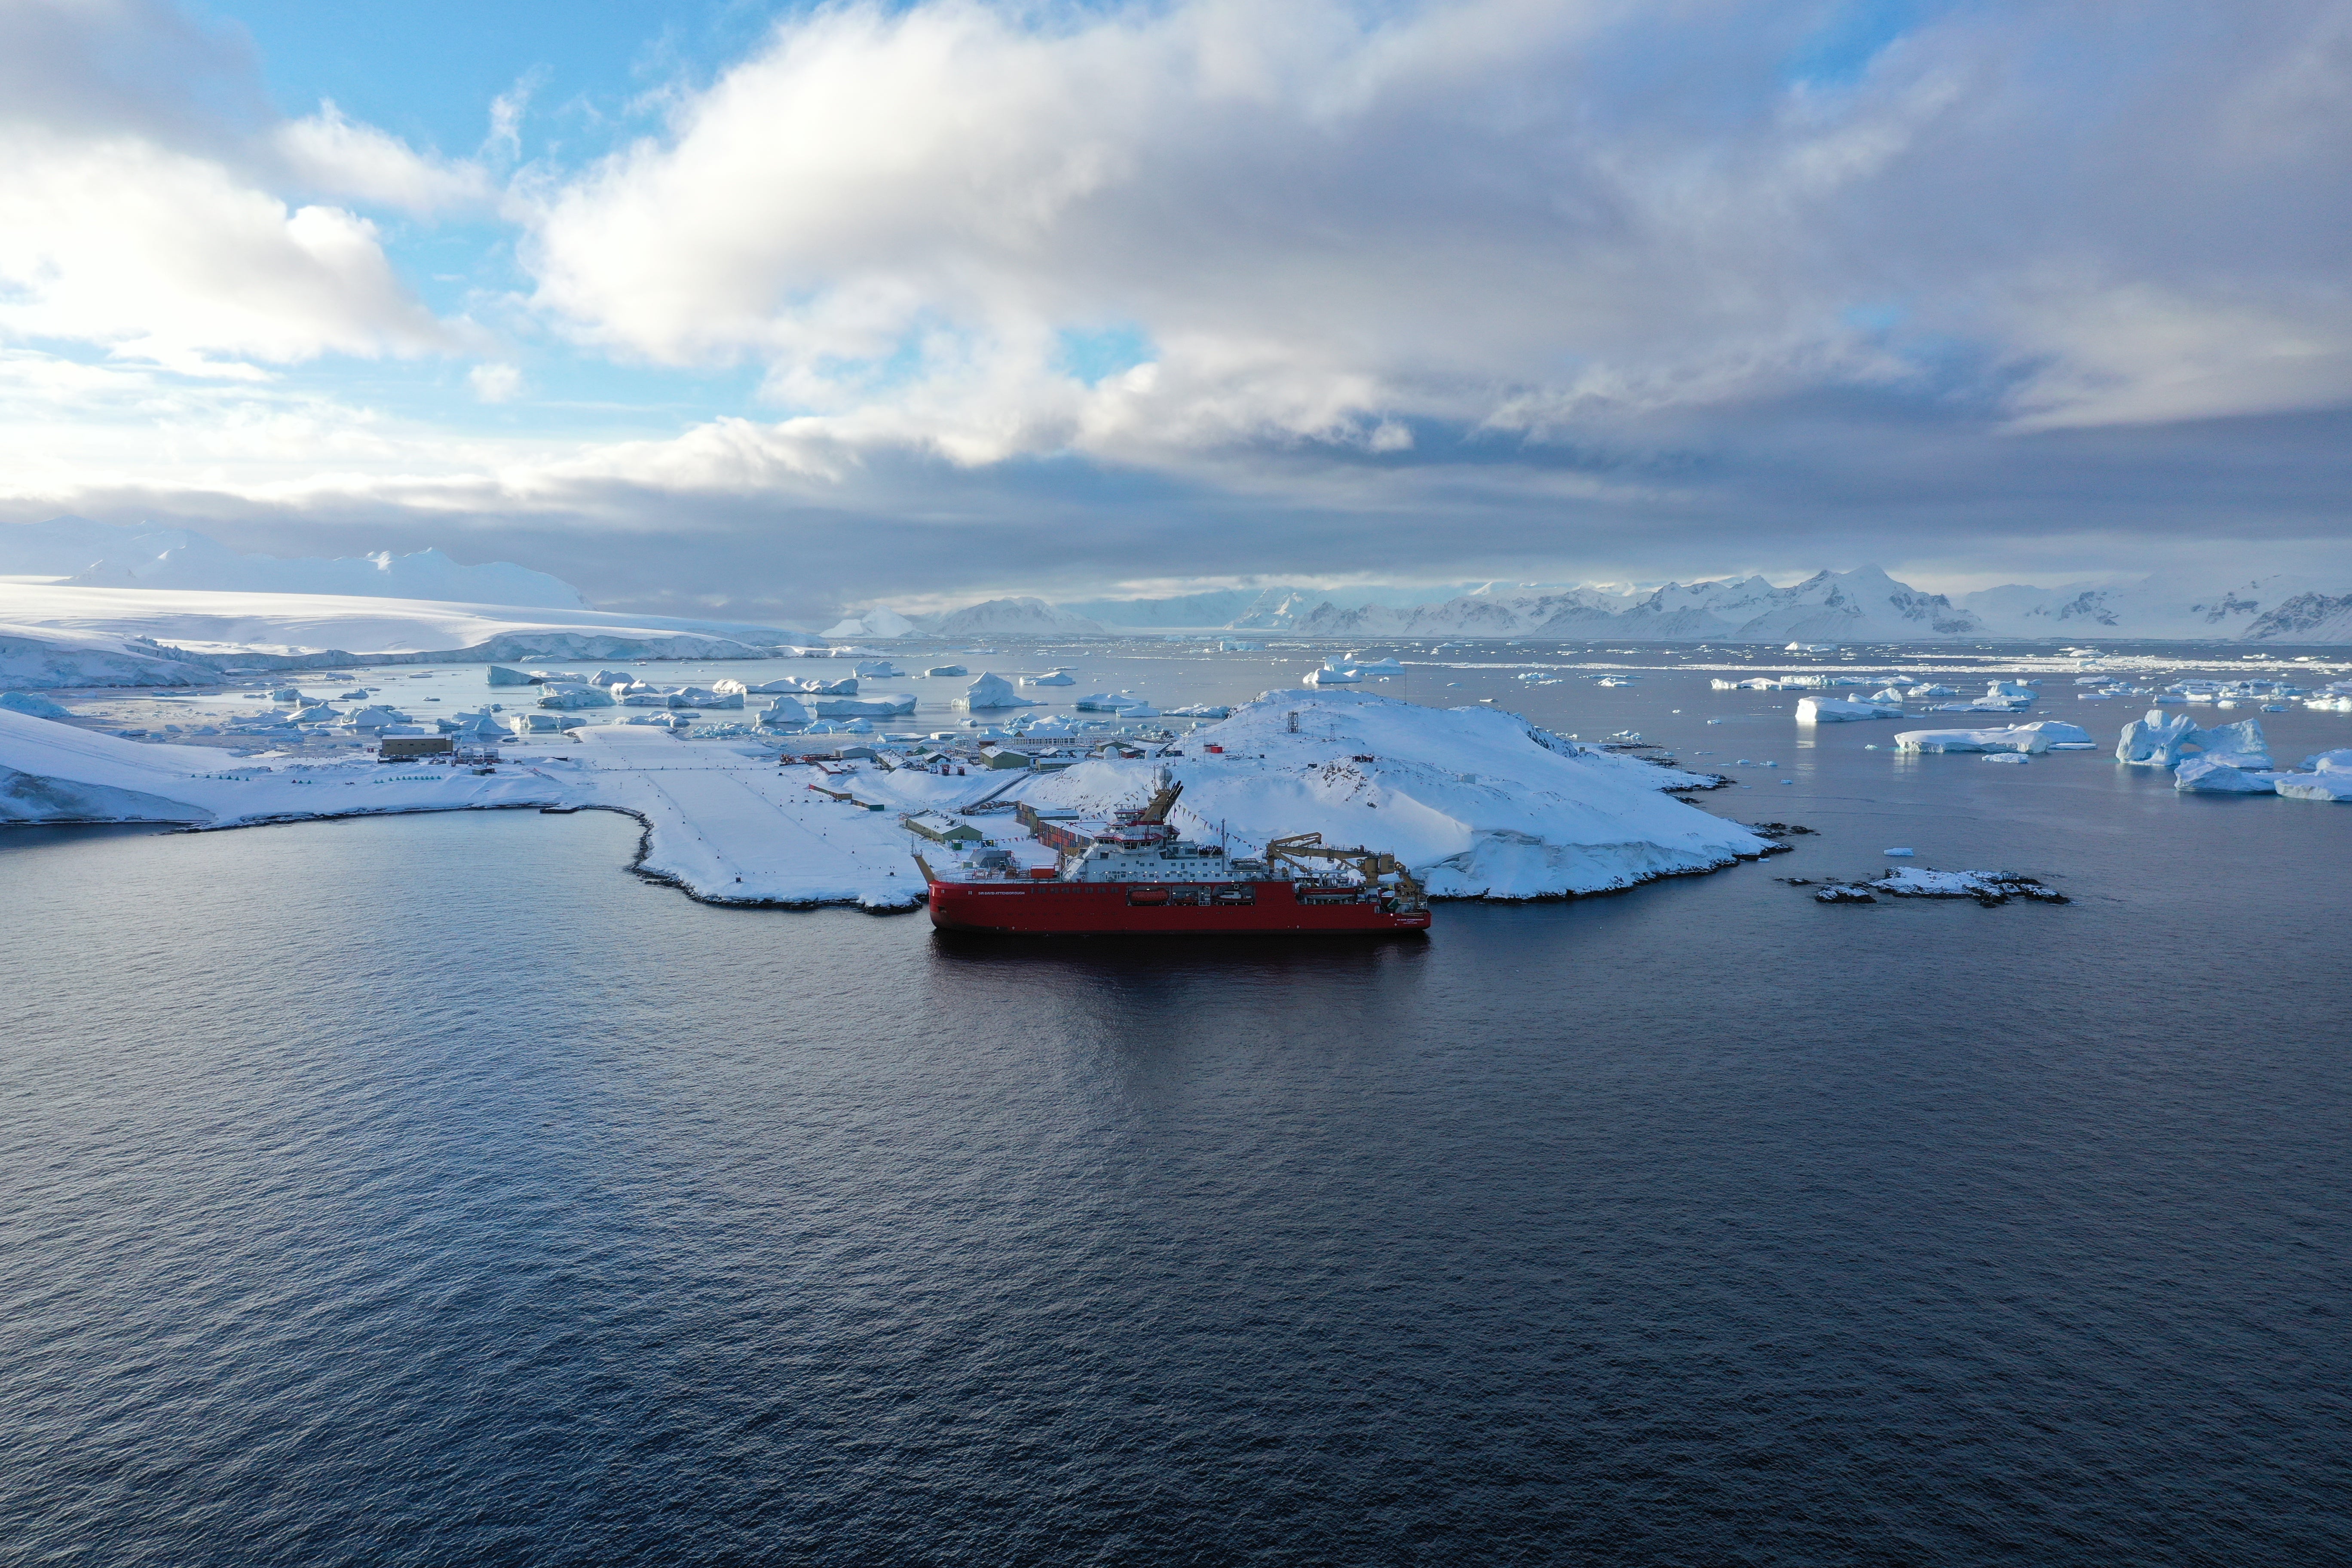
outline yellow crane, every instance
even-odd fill
[[[1312,860],[1332,861],[1354,868],[1368,885],[1385,876],[1393,874],[1400,908],[1419,908],[1426,905],[1426,891],[1401,860],[1389,854],[1359,847],[1346,847],[1323,845],[1320,833],[1308,833],[1276,838],[1268,842],[1265,857],[1269,867],[1286,862],[1299,870],[1313,871]]]

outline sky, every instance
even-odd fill
[[[2352,0],[1344,0],[760,5],[742,0],[0,0],[0,520],[156,521],[282,555],[438,547],[555,572],[614,607],[804,616],[877,602],[915,608],[1012,591],[1084,598],[1247,583],[1659,580],[1874,564],[1934,588],[2186,573],[2225,582],[2275,570],[2352,583]]]

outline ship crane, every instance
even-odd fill
[[[1266,845],[1265,860],[1269,867],[1285,862],[1298,869],[1312,872],[1311,859],[1335,862],[1352,868],[1368,885],[1386,875],[1394,875],[1400,907],[1418,908],[1426,906],[1426,891],[1402,862],[1391,855],[1358,847],[1346,847],[1324,845],[1318,831],[1275,838]]]

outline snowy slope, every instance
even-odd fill
[[[2246,640],[2331,644],[2352,643],[2352,594],[2332,595],[2306,592],[2281,599],[2248,626],[2244,634]]]
[[[1331,844],[1361,845],[1398,855],[1441,897],[1532,898],[1620,889],[1662,876],[1713,869],[1763,850],[1757,835],[1660,792],[1686,777],[1631,758],[1598,752],[1566,754],[1539,743],[1522,721],[1487,708],[1436,710],[1359,692],[1300,690],[1274,692],[1186,739],[1186,756],[1166,764],[1094,761],[1042,780],[1024,792],[1028,801],[1096,812],[1140,804],[1150,795],[1153,765],[1169,765],[1186,788],[1173,821],[1192,834],[1255,847],[1276,836],[1317,830]],[[1223,757],[1204,752],[1211,743],[1227,748]]]
[[[781,643],[814,641],[809,633],[746,624],[642,616],[604,612],[327,595],[216,593],[0,583],[0,621],[37,631],[47,628],[117,637],[145,637],[205,651],[324,652],[461,655],[494,660],[540,658],[748,658]]]
[[[43,822],[153,822],[219,826],[291,818],[562,803],[567,790],[544,772],[509,766],[488,776],[445,767],[412,772],[362,758],[282,765],[248,762],[211,748],[141,743],[0,710],[0,824]]]

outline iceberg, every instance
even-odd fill
[[[2276,795],[2284,798],[2306,801],[2352,803],[2352,769],[2325,769],[2309,773],[2278,773],[2270,774]]]
[[[548,684],[537,704],[541,708],[560,710],[573,710],[616,705],[614,698],[606,690],[584,684]]]
[[[0,709],[38,719],[61,720],[72,718],[71,712],[61,705],[35,694],[9,691],[0,693]]]
[[[2076,726],[2053,720],[1999,729],[1917,731],[1898,733],[1895,738],[1898,750],[1916,752],[2041,752],[2054,743],[2085,743],[2091,740],[2087,731]]]
[[[963,695],[955,700],[955,705],[969,711],[981,711],[1034,705],[1019,697],[1012,684],[1000,676],[985,672],[972,679]]]
[[[2221,756],[2195,754],[2179,763],[2173,774],[2177,792],[2250,795],[2276,793],[2275,776],[2265,773],[2251,772],[2233,765]]]
[[[813,704],[817,718],[851,720],[906,715],[915,712],[918,699],[910,695],[878,695],[851,698],[820,697]]]
[[[2144,718],[2126,725],[2121,733],[2116,754],[2119,763],[2174,768],[2185,758],[2201,753],[2245,753],[2263,759],[2259,765],[2268,766],[2268,746],[2258,721],[2252,719],[2208,729],[2199,727],[2189,714],[2168,715],[2158,710],[2149,710]]]
[[[1327,664],[1305,677],[1307,684],[1312,687],[1356,683],[1361,681],[1362,676],[1351,668]]]
[[[947,678],[966,676],[969,672],[965,667],[958,664],[949,664],[927,668],[923,673],[926,678]]]
[[[1076,711],[1118,713],[1147,705],[1145,700],[1123,693],[1097,693],[1076,699],[1073,705]]]
[[[1806,697],[1798,702],[1795,714],[1796,721],[1804,724],[1901,718],[1900,707],[1888,707],[1871,702],[1825,698]]]
[[[1057,669],[1040,676],[1023,678],[1023,684],[1032,687],[1066,687],[1076,684],[1075,679],[1066,671]]]
[[[539,683],[535,678],[521,671],[493,664],[488,668],[488,684],[494,688],[531,686]]]
[[[768,708],[761,712],[758,723],[772,727],[786,725],[803,725],[809,722],[811,716],[807,709],[792,696],[777,695]]]
[[[2322,772],[2340,772],[2352,773],[2352,748],[2342,748],[2313,754],[2305,758],[2302,765],[2305,770]]]

